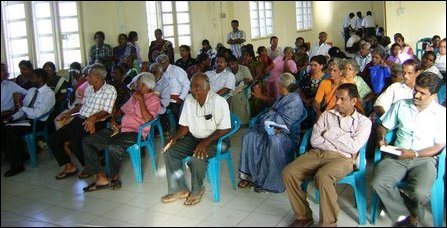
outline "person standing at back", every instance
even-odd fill
[[[350,37],[350,32],[355,30],[355,22],[354,15],[355,17],[354,13],[350,12],[349,15],[344,18],[343,25],[343,31],[344,37],[345,51],[346,49],[346,44],[348,40]]]
[[[362,26],[365,32],[364,34],[364,38],[367,38],[371,36],[376,34],[375,26],[376,24],[375,20],[372,16],[372,12],[371,11],[367,11],[367,15],[362,21]]]
[[[242,55],[241,48],[246,40],[245,39],[245,32],[241,30],[238,29],[239,25],[239,24],[238,20],[232,20],[231,25],[233,30],[227,35],[227,44],[230,44],[232,52],[237,58],[240,58]]]

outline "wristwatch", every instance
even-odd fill
[[[419,155],[417,151],[413,151],[415,155],[414,155],[413,159],[415,159],[419,157]]]

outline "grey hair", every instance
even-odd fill
[[[290,89],[289,90],[290,92],[291,85],[295,85],[296,84],[296,80],[294,76],[290,73],[284,73],[280,75],[280,77],[279,84],[286,88]]]
[[[361,47],[363,47],[367,50],[369,51],[371,48],[371,44],[368,42],[364,42],[366,43],[361,44]]]
[[[156,70],[158,72],[163,72],[163,68],[162,64],[158,63],[152,63],[149,68],[151,71],[154,70]]]
[[[145,73],[141,73],[134,77],[138,77],[137,82],[137,83],[141,83],[145,85],[146,85],[147,88],[153,90],[155,86],[155,78],[153,74],[152,73],[144,72]]]
[[[194,78],[202,78],[204,82],[205,87],[208,89],[210,88],[210,81],[208,76],[204,73],[197,72],[199,73],[195,73],[191,78],[190,81],[192,82]]]
[[[356,72],[356,74],[359,72],[360,68],[356,61],[353,59],[344,59],[342,65],[343,66],[342,69],[348,64],[353,66],[353,67]]]
[[[101,79],[104,80],[106,79],[107,73],[106,69],[103,64],[99,63],[95,63],[95,64],[90,65],[89,70],[89,74],[91,73],[95,73],[101,76]]]
[[[169,62],[169,57],[165,54],[161,54],[156,58],[156,62],[158,63],[162,63],[160,64],[167,62]]]

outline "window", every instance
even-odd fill
[[[311,1],[296,1],[296,16],[297,30],[299,31],[306,30],[310,30],[312,27],[312,8]]]
[[[188,1],[147,1],[146,5],[148,28],[148,33],[149,41],[155,40],[154,32],[158,27],[163,31],[163,35],[164,39],[169,40],[173,45],[175,51],[180,45],[186,45],[191,46],[192,43],[191,38],[189,3]]]
[[[11,73],[11,78],[17,77],[20,73],[18,65],[21,60],[31,60],[35,68],[42,67],[45,62],[51,61],[56,64],[57,69],[68,69],[70,64],[75,61],[82,63],[81,45],[79,31],[78,2],[43,2],[45,1],[32,2],[2,1],[2,20],[3,24],[8,68]]]
[[[249,5],[250,9],[251,34],[251,38],[258,38],[271,36],[273,33],[273,26],[272,5],[272,1],[250,1]]]

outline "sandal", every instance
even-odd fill
[[[56,176],[54,177],[58,180],[64,179],[74,175],[79,171],[77,170],[74,171],[69,173],[65,172],[64,171],[60,173]]]
[[[80,173],[82,174],[78,175],[78,178],[81,179],[85,179],[90,177],[94,175],[90,174],[87,174],[85,171],[85,169]]]
[[[238,186],[240,188],[245,188],[252,187],[253,185],[253,183],[242,179],[242,180],[239,181]]]
[[[120,188],[121,188],[122,184],[121,180],[117,179],[118,180],[113,180],[112,178],[110,185],[110,189],[112,190],[116,190]]]
[[[168,203],[176,201],[182,199],[186,198],[190,195],[189,191],[185,190],[183,191],[172,194],[169,194],[165,196],[162,197],[161,200],[164,203]]]
[[[86,192],[90,192],[98,190],[105,189],[110,187],[110,183],[103,185],[99,185],[95,183],[97,182],[94,182],[88,185],[88,186],[83,188],[83,191]]]
[[[184,201],[184,205],[188,206],[192,206],[196,205],[200,202],[202,197],[205,192],[205,188],[202,188],[202,189],[197,195],[193,196],[188,196],[185,202]]]

